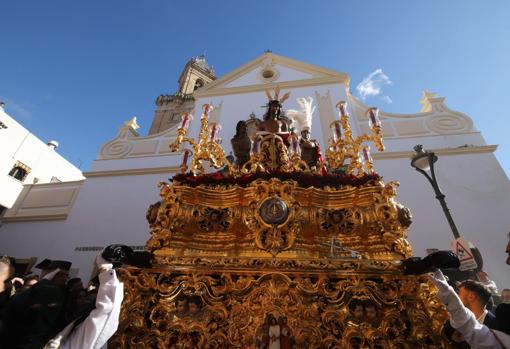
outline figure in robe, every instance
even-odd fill
[[[259,154],[261,158],[260,161],[263,167],[269,170],[275,171],[285,169],[289,164],[289,158],[288,153],[289,139],[291,135],[288,124],[282,118],[281,112],[282,106],[282,102],[287,99],[290,93],[285,94],[279,101],[278,97],[279,91],[277,87],[274,98],[266,91],[269,101],[267,105],[267,111],[264,115],[264,120],[259,123],[253,148],[255,153]]]
[[[280,327],[275,317],[271,315],[270,321],[269,332],[269,349],[280,349]]]
[[[236,133],[231,140],[232,147],[236,160],[236,167],[241,168],[245,163],[249,161],[250,157],[250,153],[252,144],[251,140],[248,135],[247,130],[247,125],[245,121],[238,121],[236,128]]]
[[[310,169],[317,167],[320,161],[322,161],[322,156],[319,143],[314,139],[310,139],[310,130],[307,126],[307,128],[302,129],[301,134],[300,146],[301,150],[301,159],[307,164]]]
[[[280,327],[280,348],[283,349],[291,349],[292,347],[292,334],[290,328],[287,324],[287,318],[284,316],[280,316],[278,320]]]

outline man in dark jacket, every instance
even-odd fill
[[[459,283],[459,297],[464,305],[473,312],[478,322],[485,325],[493,330],[498,327],[495,315],[487,309],[487,305],[491,297],[491,293],[482,283],[471,280],[467,280]]]

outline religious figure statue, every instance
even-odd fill
[[[278,320],[278,323],[280,327],[280,349],[291,349],[293,345],[292,340],[292,335],[291,330],[287,323],[287,317],[285,316],[280,316]]]
[[[322,159],[319,143],[314,139],[310,139],[311,134],[309,128],[304,128],[301,132],[300,149],[301,147],[301,159],[307,164],[310,169],[316,168],[318,164]]]
[[[289,109],[285,113],[287,117],[291,120],[296,133],[300,134],[304,128],[311,129],[312,117],[315,110],[315,106],[313,106],[313,98],[309,96],[305,98],[301,97],[297,98],[296,100],[300,107],[300,110]]]
[[[263,132],[277,134],[284,138],[284,141],[287,142],[289,134],[289,125],[284,120],[282,113],[282,103],[290,96],[289,92],[284,95],[281,99],[278,99],[279,92],[279,88],[276,88],[274,97],[273,98],[267,90],[266,93],[269,100],[267,106],[267,110],[264,115],[263,120],[258,126],[259,132]]]
[[[269,333],[269,349],[280,349],[280,326],[277,321],[275,317],[271,314],[270,320]]]
[[[278,86],[275,90],[274,98],[267,90],[266,92],[268,99],[267,110],[262,121],[258,125],[258,129],[254,143],[253,152],[259,156],[259,160],[264,168],[274,171],[277,170],[283,170],[289,166],[289,158],[288,153],[289,139],[291,135],[289,131],[289,125],[284,120],[282,116],[282,103],[289,97],[290,93],[287,93],[279,100],[279,90]]]
[[[301,97],[296,100],[302,109],[296,110],[291,109],[286,111],[286,115],[292,120],[295,130],[301,137],[300,141],[301,159],[307,164],[310,169],[317,167],[319,162],[322,161],[322,157],[319,143],[315,140],[311,138],[311,132],[312,118],[315,108],[312,97]]]
[[[247,133],[247,125],[245,121],[239,121],[236,126],[236,133],[231,140],[232,147],[236,160],[236,167],[241,168],[250,158],[250,154],[252,143]]]

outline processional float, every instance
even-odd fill
[[[353,137],[346,102],[338,102],[339,119],[331,124],[332,136],[322,158],[318,143],[309,139],[310,118],[299,131],[282,111],[282,103],[288,94],[280,98],[278,88],[274,96],[270,95],[264,120],[252,119],[238,123],[236,136],[231,141],[237,161],[225,155],[217,135],[221,125],[208,121],[212,106],[204,104],[198,140],[186,136],[193,115],[185,114],[171,149],[183,152],[182,173],[173,177],[170,183],[160,183],[161,200],[150,206],[147,215],[152,234],[145,247],[152,255],[152,268],[125,268],[121,270],[125,293],[119,329],[110,346],[116,348],[433,348],[450,347],[441,330],[448,316],[427,276],[404,276],[402,260],[412,256],[412,249],[406,238],[411,219],[410,211],[395,200],[398,182],[385,183],[374,169],[367,142],[373,142],[378,151],[383,151],[381,124],[375,107],[367,111],[371,133]],[[219,171],[206,174],[204,164]]]

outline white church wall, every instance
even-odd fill
[[[0,120],[7,128],[0,128],[0,148],[3,150],[0,153],[0,205],[8,208],[12,207],[23,188],[23,184],[42,183],[48,183],[53,180],[63,181],[72,181],[84,179],[81,171],[57,153],[53,146],[48,145],[31,133],[19,123],[11,117],[0,106]],[[19,161],[30,170],[28,174],[22,182],[9,176],[9,172]]]
[[[150,231],[145,216],[148,206],[160,199],[157,184],[162,181],[168,182],[168,178],[173,175],[168,173],[159,174],[93,177],[88,178],[79,193],[74,203],[72,211],[65,220],[9,222],[4,222],[0,230],[0,254],[5,253],[20,258],[32,257],[69,260],[73,262],[73,268],[79,268],[78,276],[88,280],[95,256],[99,253],[98,249],[86,250],[92,247],[101,248],[113,243],[120,243],[133,246],[143,246],[148,239]]]
[[[510,222],[508,211],[510,204],[510,185],[507,177],[493,153],[466,153],[451,155],[440,155],[435,167],[437,179],[458,229],[461,235],[471,241],[478,247],[484,258],[484,268],[497,284],[500,289],[510,287],[510,271],[505,263],[506,257],[505,250]],[[430,184],[425,177],[410,166],[410,157],[375,160],[375,168],[385,181],[396,180],[400,182],[397,200],[412,210],[413,222],[409,231],[409,238],[416,256],[425,256],[427,248],[450,249],[450,243],[454,238],[445,216]]]

